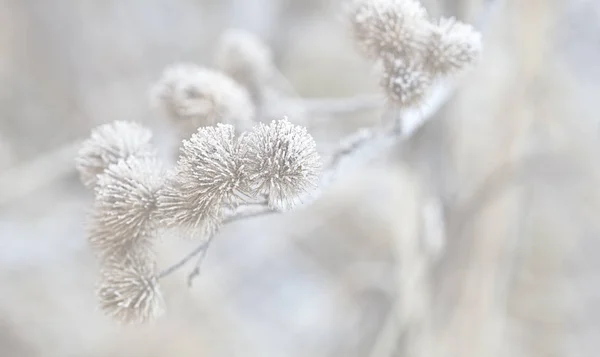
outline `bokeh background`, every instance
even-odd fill
[[[168,313],[154,324],[140,327],[119,327],[97,310],[94,289],[98,267],[85,239],[84,222],[92,197],[80,184],[72,163],[78,144],[94,126],[115,120],[138,120],[155,129],[157,146],[173,139],[162,117],[150,107],[147,93],[166,65],[184,61],[212,66],[215,43],[222,32],[231,27],[252,30],[272,47],[278,67],[301,96],[313,98],[378,93],[376,76],[368,63],[358,55],[345,28],[339,0],[0,0],[0,357],[68,356],[89,357],[114,356],[264,356],[433,356],[540,356],[597,356],[600,349],[600,192],[598,167],[600,107],[600,1],[589,0],[423,0],[432,15],[458,16],[483,31],[484,54],[481,63],[460,81],[457,92],[441,110],[407,142],[394,146],[376,163],[364,162],[347,171],[335,186],[312,205],[287,214],[254,219],[225,227],[211,247],[199,278],[188,288],[185,269],[163,283]],[[320,145],[328,146],[359,127],[378,124],[379,109],[307,120]],[[434,259],[424,251],[422,240],[431,234],[423,217],[429,197],[438,197],[444,210],[443,248]],[[161,243],[160,263],[165,267],[186,253],[196,243],[165,236]]]

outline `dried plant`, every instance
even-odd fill
[[[384,71],[380,83],[391,100],[403,107],[412,107],[421,104],[433,83],[432,75],[423,66],[423,64],[418,62],[414,63],[400,59],[397,60],[384,62]]]
[[[438,73],[446,75],[458,72],[477,61],[481,52],[481,35],[470,25],[462,23],[453,18],[442,18],[434,28],[428,43],[426,57],[427,59],[426,64],[432,73]]]
[[[88,228],[88,237],[90,244],[106,268],[102,276],[103,285],[99,292],[103,309],[123,322],[144,321],[156,315],[158,294],[157,279],[169,273],[157,274],[149,269],[154,266],[153,243],[160,228],[185,228],[188,232],[195,231],[200,235],[211,237],[226,218],[234,218],[238,206],[256,204],[267,209],[279,207],[291,208],[298,198],[315,187],[320,167],[320,158],[316,151],[316,144],[306,130],[284,119],[267,125],[259,124],[251,131],[236,137],[234,126],[226,124],[200,127],[190,139],[183,141],[179,161],[167,176],[155,157],[124,157],[107,167],[97,178],[95,189],[95,200]],[[115,142],[124,143],[129,139],[128,132],[113,130]],[[241,216],[249,213],[242,209]]]
[[[140,158],[131,157],[111,165],[98,177],[93,214],[89,229],[89,242],[101,257],[122,256],[133,250],[139,253],[149,251],[156,226],[157,193],[163,184],[163,171],[159,162],[154,158]]]
[[[418,1],[410,0],[397,1],[393,0],[355,0],[350,2],[347,8],[353,34],[359,47],[366,56],[374,60],[382,59],[393,60],[400,58],[414,58],[424,51],[432,30],[427,18],[427,13],[425,9]]]
[[[176,226],[181,225],[193,228],[202,227],[204,231],[210,232],[214,230],[222,218],[221,207],[226,204],[234,205],[239,195],[246,195],[249,191],[248,176],[242,161],[243,146],[235,136],[234,126],[219,124],[214,127],[201,127],[190,139],[183,142],[180,157],[169,184],[161,193],[159,200],[159,206],[161,214],[168,226]]]
[[[147,322],[159,316],[163,310],[163,299],[159,289],[154,264],[144,257],[130,254],[120,259],[111,259],[105,262],[100,274],[100,283],[97,294],[100,306],[108,315],[123,323],[136,322]]]
[[[81,180],[84,185],[89,188],[94,188],[98,179],[98,175],[104,172],[109,166],[129,157],[146,158],[155,156],[155,149],[149,144],[152,136],[151,131],[136,123],[121,121],[117,121],[112,123],[103,125],[93,130],[90,136],[81,146],[76,159],[76,167],[80,174]]]
[[[472,65],[477,61],[481,52],[481,35],[471,26],[460,22],[453,18],[443,18],[438,21],[431,21],[424,7],[417,0],[353,0],[348,7],[348,12],[353,35],[359,47],[366,56],[377,63],[382,70],[381,84],[391,101],[401,108],[415,107],[422,103],[426,95],[436,83],[449,75],[455,74]]]
[[[329,160],[323,166],[315,141],[305,128],[284,119],[271,122],[256,112],[247,90],[260,91],[273,73],[277,73],[268,48],[250,34],[238,30],[225,33],[218,50],[217,64],[225,73],[191,64],[176,65],[166,69],[153,91],[154,97],[168,113],[170,122],[180,130],[183,140],[177,164],[165,174],[156,160],[150,142],[150,132],[137,124],[118,122],[97,128],[84,144],[76,161],[85,186],[95,187],[96,199],[90,221],[89,239],[104,265],[99,293],[102,309],[122,321],[146,321],[158,315],[162,301],[158,288],[158,281],[176,271],[193,259],[199,258],[188,279],[192,281],[212,239],[222,225],[242,219],[289,210],[324,191],[348,161],[359,162],[360,154],[376,157],[389,146],[409,138],[415,129],[401,131],[398,125],[365,128],[340,141],[339,146],[327,154]],[[434,23],[419,2],[414,0],[354,0],[347,7],[354,37],[361,50],[383,70],[381,81],[394,117],[423,124],[444,102],[449,93],[437,90],[456,78],[450,76],[474,64],[481,52],[480,35],[470,26],[447,18]],[[163,228],[185,228],[190,235],[203,237],[201,244],[178,262],[161,271],[156,271],[152,246],[157,233]],[[444,245],[440,200],[431,196],[421,219],[429,226],[425,243],[436,257]],[[250,128],[254,120],[259,123]]]
[[[255,194],[266,194],[268,198],[268,205],[272,208],[285,210],[295,206],[299,198],[306,192],[316,188],[318,181],[318,176],[321,166],[320,156],[317,152],[315,141],[305,128],[294,125],[285,119],[278,121],[274,121],[267,125],[261,123],[248,135],[244,137],[244,145],[246,149],[244,163],[254,190]]]
[[[247,90],[227,75],[217,70],[190,64],[178,64],[166,68],[159,80],[152,90],[152,97],[155,104],[161,107],[167,112],[172,124],[178,131],[182,139],[187,139],[195,132],[198,127],[209,126],[219,123],[231,124],[240,132],[251,127],[255,114],[255,109]]]

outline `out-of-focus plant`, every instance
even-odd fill
[[[346,11],[352,33],[359,48],[381,71],[381,84],[388,101],[386,118],[392,118],[375,127],[362,129],[342,141],[323,164],[314,140],[307,129],[284,118],[269,122],[262,110],[274,97],[265,94],[277,92],[281,79],[272,61],[269,48],[253,35],[238,30],[226,32],[218,48],[216,59],[219,70],[188,64],[175,65],[167,68],[153,90],[153,98],[164,110],[183,140],[175,168],[164,168],[150,142],[151,132],[137,123],[115,122],[96,128],[82,146],[76,162],[83,184],[95,192],[95,201],[89,222],[89,242],[103,265],[98,293],[103,310],[122,322],[147,321],[159,315],[163,307],[158,282],[196,257],[201,261],[213,237],[223,224],[253,216],[285,211],[318,196],[336,176],[345,160],[359,157],[357,152],[377,154],[382,147],[405,139],[442,104],[456,75],[476,62],[481,52],[480,35],[470,26],[451,19],[432,20],[417,0],[355,0],[347,4]],[[203,237],[201,244],[177,263],[158,271],[155,260],[154,242],[162,229],[183,229],[181,235]],[[198,263],[189,276],[190,282],[198,273]],[[430,210],[436,211],[435,201]]]

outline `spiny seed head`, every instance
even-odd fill
[[[106,170],[110,165],[131,157],[139,158],[141,159],[154,157],[156,153],[150,142],[152,135],[150,130],[134,122],[116,121],[115,122],[102,125],[93,130],[90,137],[83,142],[76,158],[76,167],[80,175],[81,180],[84,185],[92,190],[95,186],[97,181],[97,176]]]
[[[134,254],[151,258],[155,256],[153,249],[155,234],[143,231],[139,234],[134,236],[130,235],[119,235],[115,233],[112,226],[106,222],[101,212],[96,211],[92,211],[88,219],[87,228],[88,241],[94,253],[100,261],[122,258],[130,254]]]
[[[482,48],[481,43],[481,34],[476,31],[472,26],[458,21],[454,18],[442,18],[433,32],[428,45],[427,65],[431,73],[438,73],[443,75],[455,73],[475,63],[480,57]]]
[[[148,251],[156,228],[157,194],[163,183],[163,169],[156,159],[140,159],[133,157],[127,160],[111,165],[103,174],[99,175],[93,214],[89,230],[89,240],[91,245],[98,253],[100,257],[122,256],[127,252],[133,250]]]
[[[474,63],[479,57],[481,50],[481,36],[470,26],[457,21],[453,18],[440,20],[437,24],[429,21],[426,11],[418,0],[353,0],[347,8],[355,40],[368,56],[384,68],[381,83],[391,100],[403,107],[415,107],[425,99],[433,82],[442,77],[459,71]]]
[[[142,323],[147,322],[161,315],[163,311],[163,300],[155,273],[155,264],[144,257],[130,255],[120,259],[114,259],[106,261],[104,266],[100,273],[100,282],[97,294],[101,309],[107,314],[122,323]]]
[[[352,32],[357,43],[368,58],[390,60],[396,58],[413,58],[419,55],[425,47],[431,29],[425,8],[417,1],[413,0],[354,0],[347,6],[347,11],[350,21]]]
[[[256,90],[267,82],[272,73],[274,68],[272,54],[270,48],[255,35],[247,31],[239,29],[230,29],[224,33],[221,37],[216,51],[215,60],[217,67],[230,76],[245,87],[251,92]]]
[[[243,139],[247,146],[247,150],[245,154],[245,161],[249,176],[257,193],[264,193],[268,195],[268,202],[271,207],[282,209],[291,208],[301,196],[315,187],[317,183],[321,167],[321,159],[316,149],[316,145],[314,140],[304,127],[294,125],[284,118],[283,120],[273,121],[268,125],[260,123],[249,133]]]
[[[405,108],[415,107],[421,104],[433,83],[432,75],[425,70],[420,63],[408,63],[401,60],[397,60],[389,62],[385,62],[383,69],[383,74],[381,80],[381,85],[386,92],[390,100],[400,107]]]
[[[168,112],[173,124],[179,131],[183,138],[187,138],[195,132],[197,128],[222,123],[231,124],[240,132],[250,127],[255,113],[255,109],[247,91],[232,79],[222,72],[190,64],[178,64],[167,68],[153,90],[153,99]]]
[[[233,126],[219,123],[216,127],[202,127],[188,140],[183,141],[176,169],[168,183],[159,195],[159,208],[161,216],[167,226],[180,226],[214,228],[219,222],[221,215],[221,207],[225,204],[234,204],[236,194],[242,192],[248,192],[247,179],[241,157],[241,145],[235,137],[235,132]]]

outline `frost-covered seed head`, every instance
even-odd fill
[[[140,159],[132,157],[125,161],[121,161],[110,166],[103,174],[99,175],[91,224],[89,228],[89,240],[91,245],[101,257],[122,256],[131,250],[142,251],[149,251],[156,226],[157,194],[163,183],[163,169],[156,159]]]
[[[245,87],[251,92],[258,91],[269,79],[272,75],[274,68],[272,54],[270,48],[255,35],[247,31],[239,29],[230,29],[223,34],[216,49],[215,60],[217,67],[230,76]]]
[[[304,127],[294,125],[286,119],[273,121],[268,125],[260,123],[244,138],[247,148],[245,159],[247,169],[257,193],[264,193],[268,195],[269,206],[279,209],[287,209],[292,207],[302,195],[316,187],[321,167],[321,159],[316,149],[316,145],[314,140]]]
[[[358,45],[369,58],[389,60],[397,58],[413,58],[420,55],[425,47],[431,30],[431,26],[427,19],[426,9],[417,0],[354,0],[348,6],[347,11],[350,21],[353,35]]]
[[[90,137],[83,142],[76,158],[76,167],[80,175],[81,180],[84,185],[92,190],[95,186],[97,181],[97,176],[106,170],[110,165],[126,159],[130,157],[140,158],[141,159],[154,157],[157,154],[150,142],[152,135],[150,130],[134,122],[116,121],[115,122],[102,125],[93,130]]]
[[[101,261],[121,258],[130,254],[134,254],[151,258],[155,257],[153,246],[155,239],[155,233],[143,231],[139,234],[134,236],[130,235],[121,235],[115,234],[111,225],[106,222],[102,213],[96,211],[92,211],[89,217],[86,229],[89,243],[95,255]]]
[[[476,31],[471,25],[465,24],[453,18],[442,18],[432,34],[428,45],[427,64],[429,71],[433,73],[438,73],[443,75],[455,73],[473,64],[479,59],[481,52],[481,34]]]
[[[183,138],[187,138],[195,132],[197,128],[222,123],[231,124],[240,132],[250,127],[255,113],[255,109],[248,92],[231,78],[219,71],[190,64],[178,64],[167,68],[153,90],[153,100],[166,110],[175,126]]]
[[[402,108],[406,108],[418,106],[423,100],[433,83],[432,77],[430,73],[424,70],[420,63],[407,63],[401,60],[397,60],[390,62],[386,62],[381,80],[381,85],[386,92],[390,100]]]
[[[161,315],[163,311],[163,299],[160,291],[155,273],[155,264],[145,258],[134,255],[130,255],[122,259],[106,261],[100,275],[100,283],[97,293],[101,309],[108,315],[123,323],[142,323],[147,322]]]
[[[241,157],[241,147],[239,142],[235,137],[235,130],[231,125],[219,124],[217,126],[200,128],[190,139],[183,142],[180,157],[177,164],[176,171],[159,195],[159,208],[160,214],[167,226],[177,226],[181,225],[193,228],[212,229],[220,222],[222,204],[234,204],[236,195],[241,192],[248,192],[247,179]]]
[[[453,18],[443,19],[436,23],[429,21],[426,11],[418,0],[353,0],[347,8],[355,40],[368,56],[384,67],[384,71],[381,83],[390,98],[402,107],[415,107],[425,99],[433,82],[444,76],[455,73],[471,65],[479,58],[481,51],[481,36],[470,26],[457,21]]]

